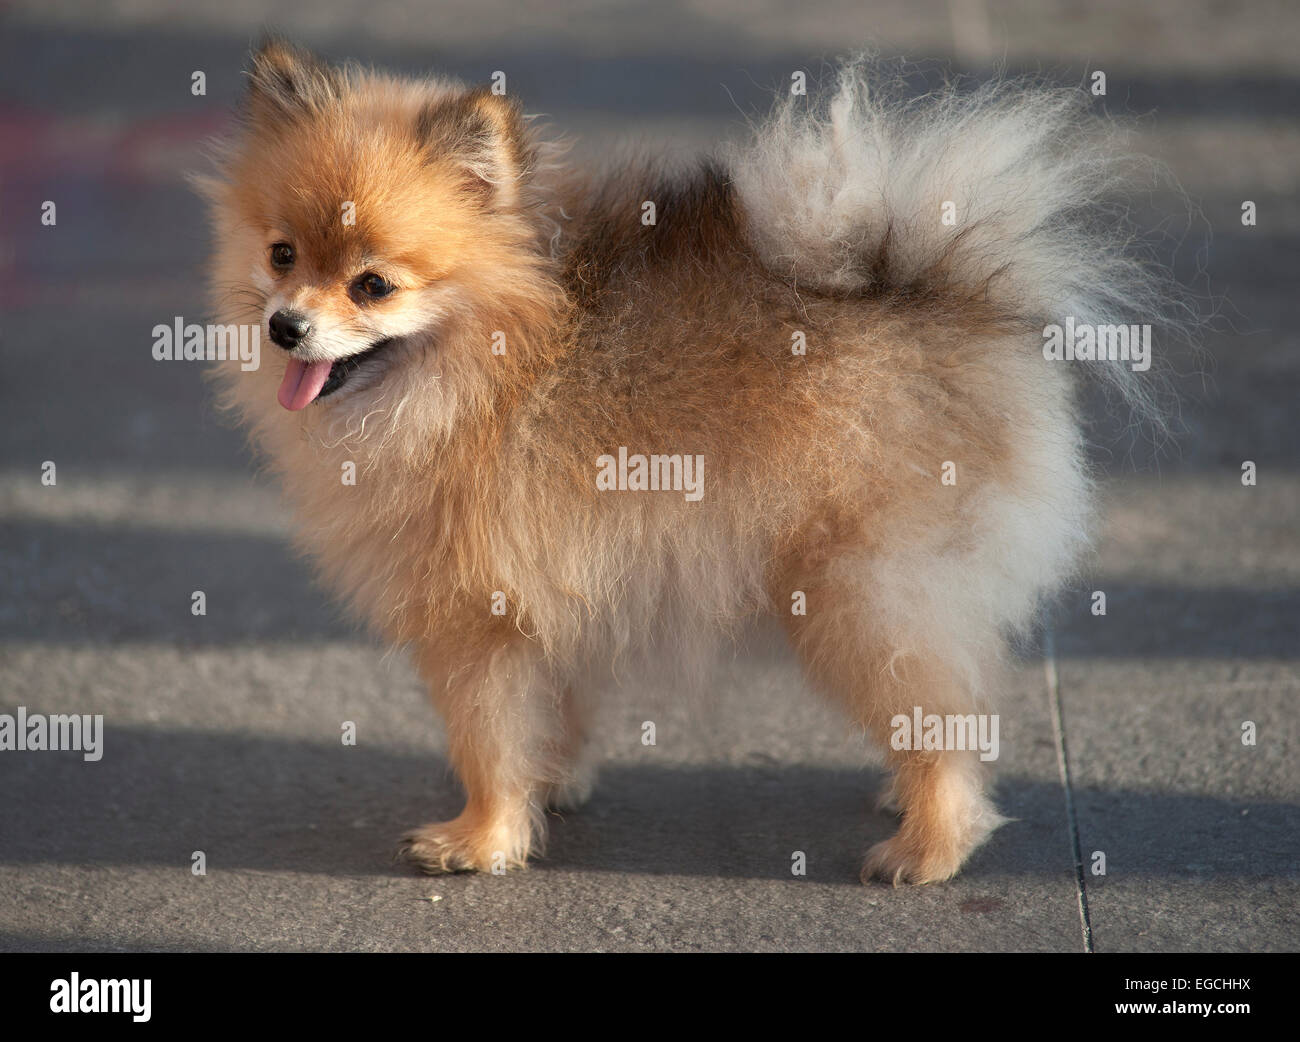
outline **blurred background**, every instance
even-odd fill
[[[0,711],[104,713],[107,734],[100,764],[66,754],[0,754],[0,948],[404,948],[1194,950],[1296,947],[1299,930],[1300,477],[1294,423],[1300,398],[1296,286],[1300,220],[1300,9],[1285,0],[874,0],[512,3],[501,0],[222,2],[18,0],[0,11]],[[387,863],[400,831],[459,809],[437,728],[409,665],[355,633],[286,547],[287,519],[273,487],[257,478],[240,436],[217,420],[198,368],[152,361],[153,325],[205,319],[205,216],[183,177],[203,167],[202,144],[228,124],[251,41],[270,26],[323,52],[412,74],[436,70],[482,83],[499,69],[527,108],[577,138],[576,159],[594,161],[624,147],[683,157],[743,131],[795,69],[818,81],[834,57],[864,47],[916,60],[918,91],[953,69],[979,80],[998,66],[1070,85],[1107,75],[1099,108],[1137,121],[1140,148],[1163,161],[1171,177],[1137,201],[1139,220],[1160,233],[1162,256],[1213,312],[1202,357],[1173,356],[1183,432],[1160,452],[1115,421],[1097,423],[1093,456],[1111,478],[1089,576],[1063,601],[1044,647],[1026,649],[1004,705],[999,801],[1014,821],[949,886],[894,892],[857,886],[860,853],[893,828],[866,799],[881,776],[768,645],[746,649],[717,677],[704,724],[633,690],[612,707],[600,740],[609,762],[591,807],[556,824],[548,859],[518,877],[423,880]],[[790,877],[791,851],[808,853],[808,877]],[[358,722],[359,745],[340,747],[342,720]],[[659,746],[640,745],[642,720],[657,720]],[[1107,592],[1107,616],[1090,614],[1092,590]],[[57,486],[41,485],[42,462],[57,463]],[[194,590],[206,592],[208,615],[190,614]],[[1257,723],[1258,745],[1241,744],[1242,722]],[[206,852],[208,875],[190,873],[195,850]],[[41,224],[44,201],[57,203],[57,224]],[[1257,224],[1242,226],[1242,202],[1255,203]],[[1241,483],[1245,460],[1257,464],[1257,485]],[[1096,850],[1107,854],[1107,875],[1091,874]]]

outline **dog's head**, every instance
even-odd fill
[[[242,384],[230,394],[246,412],[260,403],[332,422],[397,410],[419,397],[449,426],[455,402],[485,394],[525,347],[505,331],[553,317],[557,295],[548,270],[545,224],[534,188],[540,155],[517,104],[505,96],[447,81],[402,81],[328,63],[275,39],[255,52],[241,126],[219,158],[219,176],[200,182],[210,201],[217,248],[215,297],[224,320],[258,325],[264,346],[259,372],[228,377]]]

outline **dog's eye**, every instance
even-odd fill
[[[293,266],[295,255],[293,247],[285,242],[277,242],[270,247],[270,258],[272,266],[278,269],[287,269]]]
[[[377,273],[366,273],[359,277],[356,283],[357,288],[365,295],[372,298],[382,298],[393,292],[397,288]]]

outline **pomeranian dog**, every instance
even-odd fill
[[[1140,408],[1151,395],[1137,350],[1047,351],[1049,326],[1116,328],[1161,315],[1161,279],[1129,251],[1130,232],[1108,207],[1123,159],[1085,92],[1005,82],[907,100],[862,60],[845,63],[825,97],[790,96],[741,144],[681,172],[628,163],[605,173],[574,170],[512,97],[442,79],[406,80],[327,62],[277,39],[255,51],[242,120],[203,182],[215,234],[214,297],[222,322],[255,324],[275,344],[256,371],[220,368],[221,393],[279,476],[301,522],[299,542],[328,584],[390,643],[408,647],[447,727],[449,758],[467,794],[462,814],[408,834],[404,853],[428,872],[518,867],[542,848],[547,808],[576,806],[592,786],[583,748],[597,689],[656,648],[696,674],[711,651],[765,615],[778,618],[811,683],[884,747],[893,781],[882,801],[902,817],[896,834],[867,851],[862,879],[920,883],[949,879],[999,824],[977,750],[897,741],[899,717],[966,718],[989,711],[1011,638],[1025,632],[1086,549],[1093,497],[1080,426],[1079,373],[1099,374]]]

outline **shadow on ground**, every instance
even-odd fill
[[[3,791],[28,794],[5,807],[0,864],[61,863],[91,866],[173,864],[186,872],[192,851],[203,849],[212,867],[359,875],[411,872],[390,863],[399,835],[411,826],[455,816],[462,802],[444,762],[423,753],[386,748],[329,746],[300,740],[136,728],[107,728],[102,762],[85,764],[77,753],[9,754],[4,760]],[[861,852],[893,831],[892,818],[869,810],[869,798],[881,784],[880,772],[800,766],[708,767],[613,764],[602,770],[596,794],[586,808],[551,818],[551,844],[536,868],[756,879],[789,879],[791,850],[803,849],[818,859],[819,875],[855,885]],[[1083,789],[1075,799],[1102,810],[1115,835],[1124,836],[1140,823],[1164,822],[1160,841],[1126,853],[1127,869],[1173,876],[1201,874],[1206,849],[1251,849],[1239,872],[1256,877],[1293,874],[1293,837],[1300,829],[1300,808],[1275,802],[1184,794]],[[963,874],[1060,872],[1062,850],[1057,849],[1064,813],[1060,786],[1011,774],[998,779],[998,805],[1016,820],[1000,831]]]

